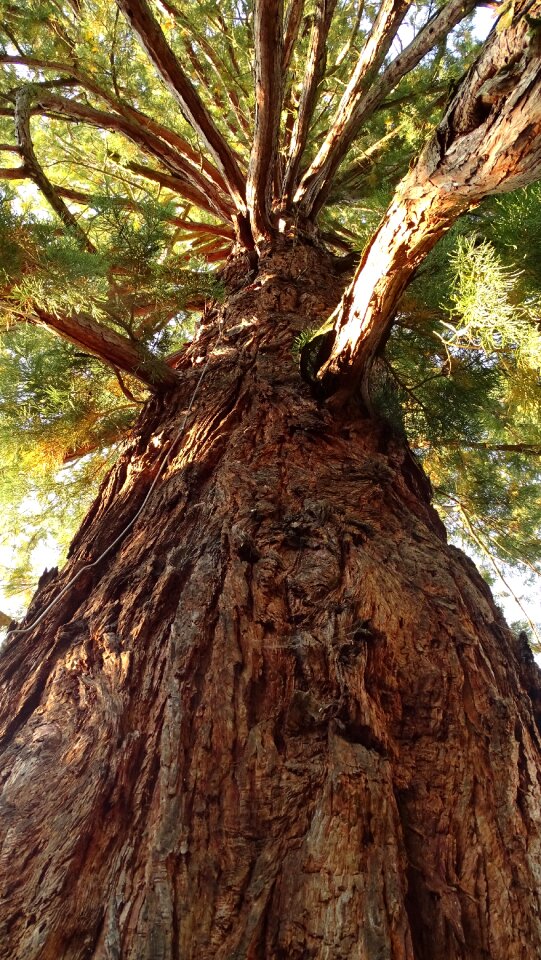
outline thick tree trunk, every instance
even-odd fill
[[[342,283],[329,259],[300,244],[268,257],[252,285],[239,287],[220,311],[210,312],[201,334],[179,363],[180,389],[152,400],[73,544],[67,568],[42,587],[28,616],[36,616],[84,562],[95,559],[133,517],[179,429],[206,358],[211,357],[184,434],[136,524],[114,553],[79,579],[32,633],[13,635],[0,659],[2,687],[0,929],[4,960],[138,960],[268,958],[347,960],[533,960],[540,955],[540,692],[531,655],[506,627],[483,580],[462,553],[446,545],[444,530],[429,502],[428,484],[406,448],[382,423],[321,408],[301,381],[291,351],[294,334],[319,324],[339,299]]]

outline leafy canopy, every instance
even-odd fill
[[[237,186],[246,182],[256,199],[281,176],[284,190],[274,200],[288,223],[311,226],[336,254],[360,253],[373,233],[399,181],[438,120],[456,82],[476,54],[470,2],[451,19],[452,2],[377,4],[340,0],[334,5],[290,0],[284,14],[283,80],[276,139],[263,141],[254,82],[254,4],[249,0],[205,0],[196,4],[136,3],[139,21],[124,16],[125,5],[99,0],[0,0],[0,293],[2,304],[0,359],[1,496],[5,541],[19,547],[9,578],[14,591],[27,588],[32,549],[51,537],[65,546],[153,383],[141,364],[89,355],[84,325],[92,322],[118,333],[120,351],[133,347],[159,364],[193,334],[195,316],[207,297],[219,295],[218,268],[238,245],[251,245],[265,225],[265,211],[248,232]],[[377,397],[380,412],[407,434],[433,482],[438,504],[453,532],[500,570],[512,565],[539,572],[541,513],[539,466],[541,434],[539,299],[541,295],[541,190],[535,186],[502,199],[488,201],[462,218],[426,260],[399,305]],[[349,134],[330,143],[336,162],[309,202],[311,186],[341,109],[346,110]],[[75,344],[58,338],[60,318],[82,326]],[[181,72],[163,83],[163,49],[169,49]],[[183,77],[194,95],[190,120],[183,98]],[[367,40],[379,31],[378,56],[369,61]],[[428,22],[435,27],[416,60],[410,50],[425,37]],[[357,74],[355,117],[347,97]],[[265,171],[267,152],[275,166]]]

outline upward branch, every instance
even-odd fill
[[[337,171],[354,139],[359,133],[363,125],[381,105],[389,92],[395,88],[401,79],[414,69],[426,55],[443,40],[458,23],[471,13],[479,0],[449,0],[444,6],[434,14],[411,42],[375,80],[368,75],[360,73],[358,66],[339,107],[334,121],[316,157],[306,172],[295,196],[295,202],[300,205],[304,214],[314,216],[324,203]]]
[[[515,4],[515,15],[508,29],[493,32],[481,55],[468,73],[439,126],[415,165],[402,182],[379,228],[364,252],[353,282],[345,296],[335,324],[336,338],[330,358],[320,372],[321,378],[333,374],[354,383],[361,377],[366,385],[371,363],[388,338],[399,298],[422,260],[460,215],[489,195],[500,194],[526,185],[541,177],[541,49],[536,36],[532,39],[524,13],[533,8],[527,0]],[[541,1],[537,0],[535,7],[541,13]]]
[[[304,0],[290,0],[286,9],[284,20],[284,39],[282,55],[282,69],[284,77],[288,70],[297,40],[304,7]]]
[[[33,92],[31,87],[25,87],[18,91],[16,95],[14,116],[17,140],[20,152],[24,161],[24,168],[27,175],[34,181],[51,207],[57,214],[65,225],[79,241],[83,247],[89,250],[93,249],[85,233],[80,226],[76,218],[58,194],[44,172],[36,156],[32,140],[30,126],[30,117]]]
[[[359,102],[367,88],[374,82],[377,73],[387,54],[410,4],[405,0],[383,0],[371,32],[362,49],[356,65],[328,133],[316,157],[306,173],[295,196],[295,201],[301,208],[303,215],[310,216],[315,196],[322,185],[331,175],[330,170],[339,151],[341,160],[347,149],[346,142],[350,133]]]
[[[273,228],[271,218],[272,194],[276,163],[282,94],[282,32],[283,0],[256,0],[254,15],[254,63],[256,99],[254,136],[251,154],[247,188],[247,199],[256,240],[271,236]]]
[[[301,98],[291,138],[288,163],[287,164],[282,193],[287,207],[290,200],[302,155],[306,146],[310,124],[317,96],[317,87],[325,71],[326,61],[326,43],[337,0],[318,0],[311,34]]]
[[[179,104],[185,118],[206,144],[225,180],[239,212],[245,213],[245,183],[235,155],[219,131],[166,39],[146,0],[117,0],[118,7],[123,11],[151,61],[161,77]]]

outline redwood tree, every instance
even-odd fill
[[[541,687],[527,640],[510,632],[474,564],[448,542],[422,468],[377,401],[393,326],[408,317],[408,285],[439,239],[482,201],[541,179],[541,4],[506,3],[496,28],[444,107],[442,119],[417,158],[388,170],[377,146],[397,131],[378,128],[378,116],[414,100],[442,111],[435,73],[422,71],[456,49],[449,33],[475,6],[451,0],[436,8],[385,0],[377,7],[320,0],[305,10],[300,0],[205,5],[197,14],[164,1],[117,0],[117,6],[72,1],[3,6],[5,152],[20,160],[1,169],[4,180],[30,182],[52,209],[49,222],[12,210],[1,223],[10,263],[3,268],[2,302],[13,329],[38,338],[43,326],[71,343],[74,385],[89,379],[87,355],[100,358],[128,404],[138,403],[137,381],[151,392],[70,548],[67,565],[44,576],[24,621],[12,627],[1,655],[0,931],[5,958],[371,958],[430,960],[533,960],[541,950],[539,867],[541,860]],[[406,172],[357,263],[350,228],[328,216],[335,195],[374,171],[374,156],[388,180]],[[194,339],[163,357],[181,305],[206,301]],[[202,257],[223,265],[212,298],[185,251],[194,240]],[[102,444],[118,437],[126,422],[114,421],[99,437]],[[66,459],[90,452],[73,437]],[[89,190],[101,177],[120,191]],[[372,138],[362,156],[356,150],[364,131]],[[253,49],[253,92],[245,63]]]

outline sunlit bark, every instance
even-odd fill
[[[308,140],[309,128],[317,98],[318,85],[324,74],[326,65],[326,49],[327,39],[337,0],[318,0],[315,11],[300,101],[297,111],[289,146],[289,154],[282,189],[283,201],[287,207],[290,202],[300,163]]]
[[[177,377],[174,371],[163,361],[149,353],[145,347],[118,333],[112,328],[98,322],[91,317],[82,315],[65,315],[58,313],[50,313],[36,306],[33,312],[39,322],[65,339],[83,349],[85,353],[89,353],[131,375],[143,382],[153,390],[177,385]]]
[[[179,104],[184,116],[201,137],[208,148],[223,176],[240,213],[245,211],[245,182],[234,153],[219,131],[195,89],[183,69],[178,59],[167,42],[163,33],[146,0],[117,0],[118,6],[126,16],[151,61]]]
[[[379,76],[374,76],[374,71],[381,61],[371,62],[368,50],[360,59],[322,146],[303,177],[295,196],[295,200],[304,215],[316,215],[326,199],[334,177],[351,144],[369,118],[383,102],[388,94],[451,30],[475,8],[477,0],[451,0],[434,14],[418,34]],[[384,41],[387,49],[394,36],[391,19],[388,36]],[[393,19],[400,11],[393,11]]]

